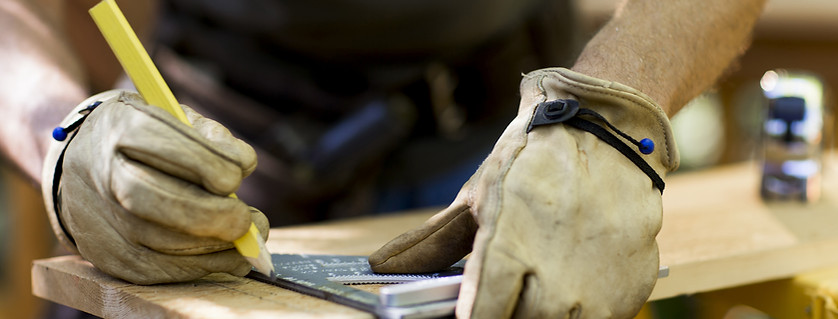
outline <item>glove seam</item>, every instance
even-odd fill
[[[610,91],[600,92],[595,89],[588,88],[578,84],[566,81],[567,77],[566,77],[558,71],[553,71],[561,76],[562,80],[566,84],[591,93],[597,94],[601,94],[614,97],[634,104],[654,116],[658,125],[658,129],[661,131],[665,131],[666,126],[660,118],[659,114],[655,114],[654,110],[650,110],[648,106],[624,97]],[[665,133],[663,137],[665,141],[664,146],[666,150],[665,154],[667,163],[671,163],[672,160],[669,147],[670,141],[668,136]],[[643,97],[633,93],[621,90],[618,91],[643,100],[660,110],[660,107]],[[604,87],[608,90],[616,90],[618,89],[610,87]]]
[[[530,136],[525,131],[527,126],[531,123],[535,115],[536,109],[534,106],[529,115],[527,120],[524,124],[524,130],[516,131],[516,134],[522,134],[520,145],[517,146],[510,160],[506,161],[506,165],[502,166],[499,175],[502,176],[498,181],[494,183],[493,191],[498,200],[494,201],[494,204],[491,210],[494,214],[493,218],[497,221],[500,217],[498,213],[504,202],[503,193],[503,185],[509,171],[516,161],[521,152],[527,146]],[[540,73],[537,77],[533,77],[529,74],[525,76],[536,81],[536,85],[538,89],[540,98],[535,104],[541,103],[547,100],[546,90],[541,82],[546,75]],[[497,228],[495,223],[491,223],[492,227],[485,242],[486,247],[492,246],[495,242]],[[487,281],[483,277],[485,273],[481,271],[479,275],[478,286]],[[479,259],[480,265],[485,264],[488,258],[487,254],[483,254]],[[473,188],[471,193],[477,192]],[[474,308],[474,304],[472,304],[472,309]],[[480,214],[482,217],[484,214]]]
[[[497,258],[504,258],[519,265],[521,269],[525,269],[525,270],[518,279],[521,281],[522,289],[526,284],[525,282],[528,276],[538,276],[538,273],[527,264],[516,257],[514,252],[509,251],[509,247],[503,247],[492,252],[492,253],[500,255],[501,257],[494,256]],[[480,278],[478,281],[477,291],[481,291],[481,285],[491,280],[495,280],[498,278],[492,279],[488,279],[484,277],[485,273],[481,271]],[[480,309],[475,305],[482,299],[475,300],[472,306],[472,309]],[[518,305],[517,301],[512,310],[514,314]],[[536,302],[540,302],[540,298],[535,297]],[[507,280],[509,278],[503,278],[503,280]],[[520,294],[517,298],[521,298]]]
[[[603,95],[619,99],[630,103],[642,109],[654,117],[660,132],[664,132],[663,137],[664,138],[665,158],[666,162],[665,167],[668,170],[674,170],[676,165],[672,155],[670,145],[672,141],[667,131],[667,126],[661,118],[662,109],[653,101],[649,98],[639,94],[620,88],[614,87],[614,85],[629,87],[619,83],[611,81],[605,81],[609,85],[600,85],[584,82],[570,78],[564,73],[575,74],[575,72],[564,68],[552,68],[550,69],[545,69],[543,73],[549,73],[553,75],[562,83],[571,87],[584,91],[593,95]],[[546,91],[542,83],[547,74],[541,74],[538,80],[538,85],[542,92]],[[634,98],[628,98],[621,95],[629,95]],[[644,103],[634,100],[640,98]],[[616,93],[611,91],[617,91]]]

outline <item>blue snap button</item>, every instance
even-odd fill
[[[639,143],[638,147],[641,153],[645,154],[649,154],[653,152],[655,147],[655,146],[654,142],[650,139],[649,138],[645,138],[638,142]]]
[[[67,137],[67,133],[63,127],[56,127],[52,132],[52,136],[55,140],[60,141],[64,141]]]

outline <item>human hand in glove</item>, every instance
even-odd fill
[[[235,249],[232,242],[246,233],[253,221],[265,236],[268,229],[268,221],[261,212],[230,196],[256,165],[256,154],[249,145],[233,137],[227,129],[184,106],[184,110],[193,128],[185,125],[158,107],[147,105],[138,94],[124,91],[109,91],[94,96],[81,103],[62,123],[69,136],[52,144],[45,160],[42,188],[54,230],[59,238],[75,247],[83,257],[105,273],[137,284],[149,284],[192,280],[214,272],[224,272],[242,276],[252,268]]]
[[[521,100],[517,117],[511,122],[479,169],[464,186],[452,204],[419,227],[396,238],[369,257],[372,270],[379,272],[428,272],[447,267],[470,252],[457,306],[457,317],[586,318],[627,318],[636,314],[649,296],[657,278],[659,258],[655,238],[661,226],[663,175],[677,167],[678,157],[666,115],[648,96],[627,86],[590,77],[562,68],[538,70],[526,75],[521,84]]]

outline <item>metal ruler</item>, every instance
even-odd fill
[[[377,274],[372,272],[369,266],[367,256],[317,255],[272,254],[273,263],[276,270],[276,278],[274,279],[254,271],[247,276],[253,279],[369,312],[381,318],[433,318],[453,315],[461,283],[465,259],[440,272],[420,274]],[[354,288],[354,284],[392,284],[381,287],[378,294]],[[658,278],[668,277],[669,272],[668,266],[660,266]]]
[[[260,281],[355,308],[364,311],[372,313],[381,318],[431,318],[452,315],[455,307],[465,261],[461,261],[440,272],[420,274],[376,274],[370,269],[367,256],[272,254],[273,263],[276,270],[276,278],[274,279],[254,271],[247,277]],[[350,286],[355,284],[395,284],[381,287],[378,295]]]

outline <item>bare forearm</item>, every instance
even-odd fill
[[[11,161],[35,182],[39,182],[45,153],[49,143],[52,129],[66,116],[68,112],[91,93],[90,88],[99,91],[110,89],[122,71],[87,11],[100,0],[1,0],[0,6],[0,63],[0,118],[4,121],[0,128],[0,153]],[[150,34],[158,4],[156,0],[133,1],[118,0],[141,39]]]
[[[619,7],[614,17],[587,45],[572,69],[588,75],[629,85],[647,94],[660,104],[666,113],[672,116],[688,101],[712,85],[731,63],[736,58],[746,49],[753,26],[762,10],[765,0],[709,0],[705,1],[683,0],[656,1],[651,0],[628,0]]]
[[[60,35],[60,11],[50,12],[46,10],[61,10],[56,0],[46,4],[32,4],[37,1],[15,1],[0,1],[0,28],[5,31],[0,34],[0,70],[4,70],[0,82],[0,116],[3,120],[0,130],[0,151],[35,182],[40,180],[43,156],[49,142],[51,129],[80,101],[87,95],[81,69],[69,46]]]

